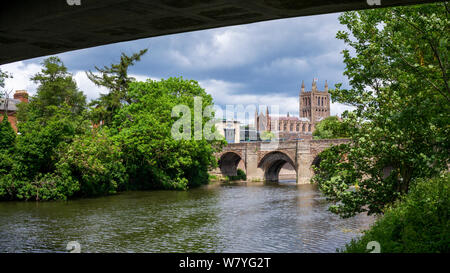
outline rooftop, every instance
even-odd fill
[[[17,99],[8,99],[8,109],[6,110],[14,112],[18,110],[17,106],[21,101]],[[5,111],[6,105],[5,106],[6,99],[2,98],[0,98],[0,111]]]

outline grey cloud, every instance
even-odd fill
[[[135,66],[130,69],[130,73],[143,77],[164,78],[179,76],[196,80],[202,83],[219,104],[232,102],[232,100],[263,102],[274,100],[284,105],[282,109],[293,110],[302,79],[310,87],[313,78],[319,77],[319,88],[323,87],[326,78],[331,88],[340,81],[347,87],[349,82],[342,74],[345,68],[340,53],[344,47],[343,43],[335,38],[336,32],[343,28],[338,21],[339,14],[319,15],[279,20],[208,30],[178,34],[126,42],[74,51],[59,55],[71,72],[93,70],[95,65],[99,66],[108,65],[119,61],[121,52],[132,53],[148,47],[150,51]],[[89,97],[94,96],[98,90],[91,90],[92,86],[84,80],[82,74],[77,74],[82,86],[89,89]],[[23,62],[27,64],[39,63],[44,58],[37,58]]]

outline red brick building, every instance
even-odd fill
[[[8,119],[8,120],[11,124],[14,130],[17,132],[17,120],[16,116],[18,108],[17,105],[20,103],[28,103],[28,94],[26,90],[16,90],[13,99],[0,98],[0,121],[2,121],[4,117],[4,113],[6,112]]]

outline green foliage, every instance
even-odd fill
[[[12,78],[12,75],[7,72],[3,71],[0,68],[0,86],[2,89],[5,85],[5,79],[10,78]],[[2,97],[3,93],[2,91],[0,94],[0,97]]]
[[[43,68],[40,73],[38,73],[32,77],[32,80],[39,85],[36,96],[32,97],[29,104],[22,104],[21,114],[18,118],[22,121],[26,120],[27,118],[42,117],[48,117],[54,115],[51,111],[55,108],[50,108],[47,106],[54,106],[59,107],[63,105],[68,105],[71,111],[76,114],[80,114],[85,109],[86,103],[86,98],[82,91],[79,91],[75,82],[72,76],[62,62],[58,57],[49,57],[42,62]]]
[[[99,69],[103,76],[88,74],[97,85],[105,86],[110,90],[109,94],[101,97],[90,111],[85,110],[85,96],[79,91],[72,77],[59,59],[55,57],[48,58],[43,63],[42,72],[35,75],[32,79],[39,84],[37,95],[32,98],[29,104],[19,104],[19,136],[15,134],[7,120],[0,123],[0,200],[65,200],[72,197],[96,196],[110,194],[129,189],[185,189],[207,183],[209,179],[208,170],[215,167],[217,163],[213,153],[223,145],[224,141],[207,140],[204,136],[194,140],[194,135],[188,139],[176,140],[172,135],[172,125],[179,119],[172,116],[172,109],[178,105],[186,105],[193,114],[194,110],[194,97],[200,97],[202,101],[200,116],[212,105],[212,98],[194,81],[175,78],[158,81],[136,82],[127,75],[128,66],[133,65],[146,50],[128,57],[123,53],[120,65],[112,65],[111,68]],[[204,125],[215,116],[200,119],[200,125]],[[192,114],[191,131],[198,120]],[[101,126],[93,126],[92,121]],[[216,130],[213,125],[212,134]]]
[[[209,181],[217,181],[218,179],[219,178],[215,175],[209,175]]]
[[[324,119],[318,123],[315,127],[313,134],[314,139],[327,139],[346,138],[350,136],[350,129],[347,123],[340,121],[338,117],[334,116],[331,116]]]
[[[261,135],[260,138],[265,141],[272,140],[275,136],[273,132],[268,131],[264,131]]]
[[[345,252],[360,253],[367,252],[366,247],[368,242],[372,241],[376,241],[380,243],[382,253],[450,253],[450,220],[449,216],[450,198],[450,174],[428,180],[420,178],[412,188],[410,193],[404,197],[402,201],[387,209],[383,217],[376,222],[360,239],[354,240],[346,246]]]
[[[104,132],[94,132],[76,136],[72,143],[60,148],[59,153],[59,162],[56,164],[57,172],[63,176],[69,177],[79,182],[79,191],[76,195],[85,196],[91,196],[113,194],[120,190],[125,190],[128,179],[125,168],[120,157],[120,150],[108,137]]]
[[[97,75],[91,71],[86,73],[89,79],[98,86],[106,87],[109,91],[108,94],[102,94],[98,100],[91,102],[91,106],[96,106],[92,109],[91,116],[92,120],[99,124],[101,120],[106,125],[110,126],[114,116],[122,107],[124,103],[130,104],[132,101],[128,94],[128,87],[131,82],[135,81],[135,79],[128,76],[128,68],[133,65],[148,51],[145,49],[128,57],[125,53],[122,53],[119,64],[113,64],[109,67],[100,68],[96,66],[95,68],[100,75]]]
[[[14,164],[14,160],[12,156],[15,150],[15,141],[16,135],[8,120],[6,114],[0,124],[0,199],[7,194],[6,189],[2,185],[8,180],[6,180],[12,169]]]
[[[70,106],[53,111],[55,115],[44,120],[30,121],[20,124],[22,134],[18,136],[15,152],[10,160],[5,155],[5,159],[0,165],[0,173],[4,172],[5,176],[0,179],[0,199],[48,200],[59,199],[64,200],[71,197],[82,196],[92,196],[110,194],[126,189],[127,175],[120,157],[120,151],[105,134],[96,132],[89,129],[89,122],[82,120],[82,116],[75,116],[70,110]]]
[[[237,171],[237,175],[235,176],[228,176],[228,180],[230,181],[243,180],[243,181],[247,180],[246,174],[242,169],[238,169]]]
[[[85,96],[78,89],[75,82],[60,59],[55,56],[44,60],[42,71],[34,76],[32,80],[39,84],[37,94],[31,99],[29,104],[19,104],[19,129],[20,133],[17,137],[7,120],[0,123],[0,199],[7,200],[17,199],[30,200],[41,200],[64,199],[74,196],[83,196],[114,193],[117,189],[122,189],[127,176],[119,156],[119,150],[111,141],[102,136],[96,137],[89,135],[91,122],[85,118]],[[0,72],[1,81],[0,85],[4,87],[4,78],[11,76]]]
[[[46,113],[52,113],[51,117],[42,117],[19,124],[19,130],[22,134],[17,137],[16,150],[16,160],[18,163],[17,175],[31,179],[39,173],[45,174],[54,171],[58,156],[57,157],[58,146],[69,143],[73,140],[75,135],[87,130],[89,123],[83,120],[82,117],[71,112],[71,107],[67,105],[62,105],[61,107],[51,106],[47,106]]]
[[[214,167],[217,163],[213,153],[222,142],[205,140],[204,136],[199,140],[194,140],[194,133],[190,139],[175,140],[171,134],[171,127],[177,119],[171,115],[173,107],[177,105],[186,105],[194,114],[194,96],[202,97],[202,110],[212,104],[212,98],[195,81],[178,78],[170,78],[162,81],[132,82],[128,94],[133,103],[124,106],[115,118],[113,129],[116,133],[113,137],[117,144],[122,149],[132,187],[148,189],[154,188],[175,189],[182,189],[203,184],[208,182],[208,169]],[[193,133],[194,117],[192,113],[191,131]],[[209,119],[204,117],[202,121],[203,126]]]
[[[341,31],[336,35],[354,50],[354,56],[348,48],[343,51],[346,68],[345,74],[350,78],[351,89],[341,89],[340,83],[330,92],[334,101],[355,106],[355,112],[346,112],[343,116],[345,123],[349,125],[351,142],[328,150],[320,155],[321,161],[313,180],[334,204],[329,209],[345,217],[349,217],[359,212],[382,213],[384,206],[392,203],[403,195],[408,193],[411,182],[419,178],[430,178],[447,170],[449,162],[449,145],[450,113],[448,76],[448,36],[450,25],[449,14],[444,3],[408,6],[347,12],[340,16],[340,22],[348,27],[349,32]]]
[[[65,199],[71,196],[78,189],[77,182],[70,177],[65,176],[57,171],[58,151],[60,147],[72,142],[74,136],[88,129],[88,123],[82,120],[82,117],[72,113],[70,106],[65,104],[60,107],[52,106],[48,106],[48,113],[53,113],[53,116],[36,118],[19,124],[19,129],[21,134],[16,137],[16,142],[14,153],[9,154],[11,159],[0,165],[0,173],[3,171],[6,175],[0,179],[0,199],[32,199],[36,200]]]
[[[14,148],[16,135],[6,115],[4,115],[2,121],[0,121],[0,153],[2,153],[6,151],[10,151]]]

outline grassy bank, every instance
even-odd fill
[[[377,221],[360,239],[351,241],[342,251],[352,253],[356,253],[369,252],[366,248],[367,244],[371,241],[376,241],[380,244],[382,253],[450,253],[449,211],[450,207],[450,175],[448,174],[428,180],[418,180],[414,185],[409,194],[395,205],[386,209],[384,216]]]

